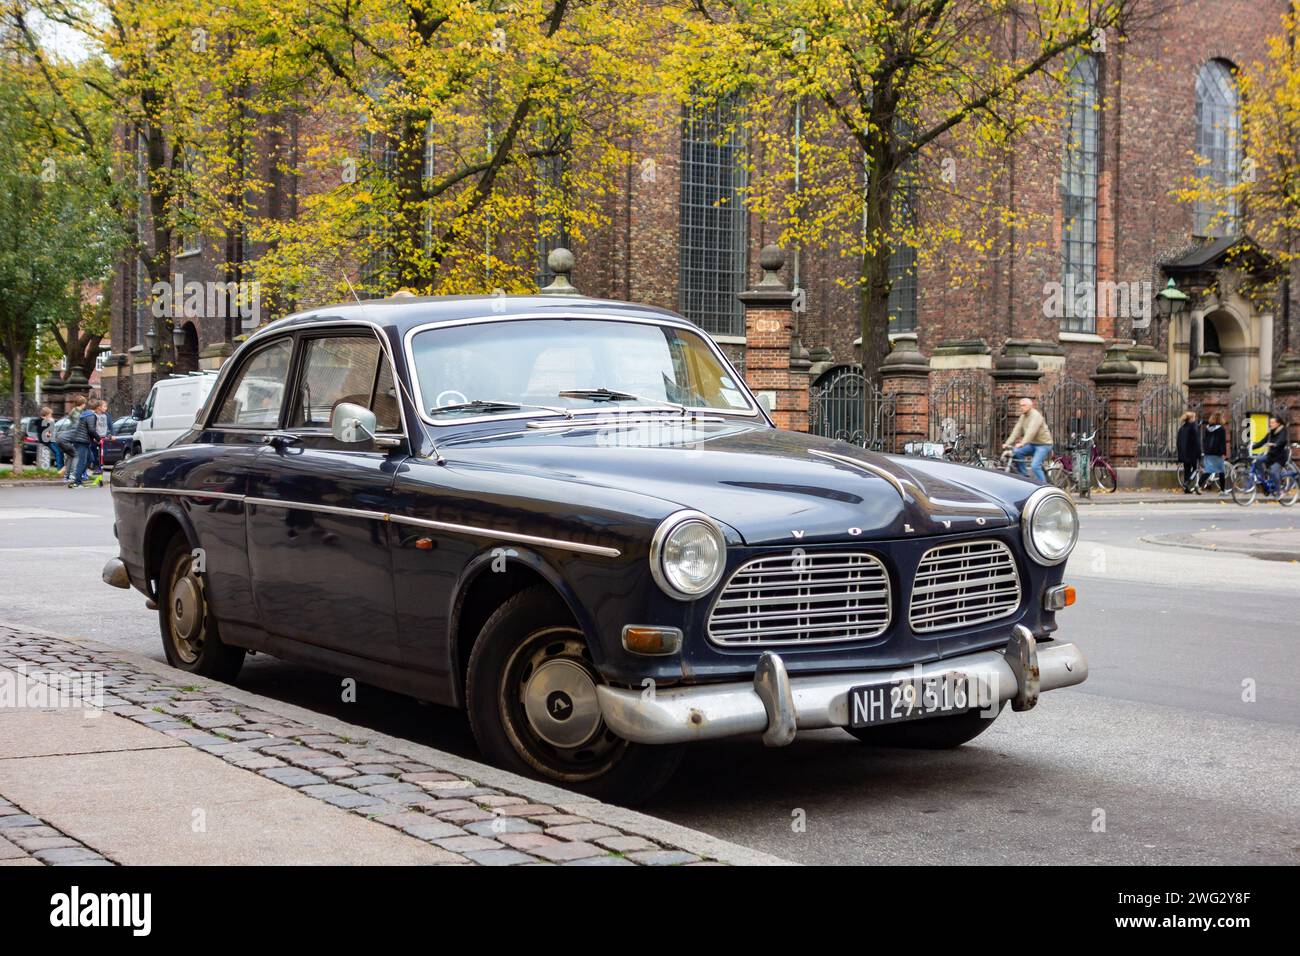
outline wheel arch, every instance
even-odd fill
[[[149,518],[145,530],[142,549],[146,576],[147,595],[156,601],[158,596],[155,584],[158,578],[168,543],[179,533],[193,546],[197,546],[197,538],[192,524],[183,510],[168,501],[158,507]]]
[[[465,567],[454,590],[448,620],[448,648],[454,705],[464,707],[468,662],[473,645],[491,614],[511,597],[532,586],[540,585],[549,589],[562,603],[583,635],[594,656],[599,657],[599,645],[596,639],[594,623],[557,569],[536,551],[517,547],[487,549],[473,558]]]

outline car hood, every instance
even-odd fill
[[[901,537],[1003,527],[1017,520],[1018,506],[1034,488],[1031,484],[1005,475],[941,462],[873,453],[839,441],[749,424],[682,424],[661,417],[642,424],[580,425],[564,428],[540,428],[443,445],[450,468],[459,463],[552,478],[561,481],[633,491],[705,513],[733,527],[749,545]]]

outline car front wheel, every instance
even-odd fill
[[[863,743],[874,746],[916,749],[949,749],[957,747],[977,737],[992,725],[999,712],[989,713],[981,708],[950,716],[925,718],[907,722],[862,728],[845,728],[847,732]]]
[[[604,724],[595,689],[603,681],[593,665],[583,636],[556,595],[539,585],[521,592],[504,603],[486,622],[470,655],[466,693],[470,725],[480,749],[490,761],[511,771],[538,778],[603,799],[625,802],[644,801],[668,781],[681,759],[682,747],[637,745],[620,738]]]
[[[245,650],[227,645],[220,640],[217,623],[207,598],[206,584],[187,540],[178,534],[170,541],[164,556],[158,582],[158,611],[165,654],[169,664],[179,669],[225,682],[234,682],[245,658]]]

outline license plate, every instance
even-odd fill
[[[851,688],[848,694],[849,726],[855,728],[902,722],[964,712],[978,706],[978,701],[973,698],[969,677],[962,672],[947,672],[918,678],[908,678],[885,684],[868,685]]]

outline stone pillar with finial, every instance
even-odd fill
[[[1022,339],[1007,339],[1001,352],[995,359],[990,374],[993,382],[994,412],[992,443],[994,451],[1006,439],[1019,415],[1018,402],[1023,398],[1029,398],[1037,404],[1040,400],[1040,383],[1044,373],[1037,361],[1029,352],[1030,341]],[[1063,436],[1052,436],[1058,440]]]
[[[1128,360],[1128,344],[1120,342],[1109,345],[1102,361],[1091,375],[1096,388],[1098,398],[1107,404],[1107,430],[1105,447],[1101,450],[1115,467],[1135,467],[1137,463],[1137,449],[1139,433],[1138,410],[1138,390],[1141,379],[1137,366]]]
[[[738,296],[744,306],[746,339],[745,376],[748,386],[761,399],[765,398],[772,418],[778,427],[804,432],[808,431],[808,365],[797,352],[792,362],[795,294],[778,275],[785,263],[785,252],[777,245],[768,245],[761,250],[759,260],[764,275],[758,284]]]
[[[554,275],[553,281],[539,291],[541,295],[577,296],[582,294],[571,284],[569,277],[574,266],[574,255],[569,249],[562,247],[557,247],[548,253],[547,262],[548,266]]]
[[[929,439],[929,421],[930,367],[928,359],[919,351],[917,334],[903,333],[895,336],[891,350],[878,370],[882,394],[893,398],[895,427],[895,447],[882,449],[887,452],[901,452],[908,443],[923,442]]]
[[[1287,352],[1282,356],[1272,378],[1271,388],[1274,410],[1281,415],[1288,428],[1290,441],[1300,443],[1300,352]]]
[[[1203,353],[1199,356],[1196,369],[1191,373],[1186,381],[1189,403],[1199,409],[1201,420],[1208,422],[1212,414],[1217,413],[1223,416],[1226,423],[1230,411],[1232,380],[1221,362],[1219,353],[1210,351]]]

